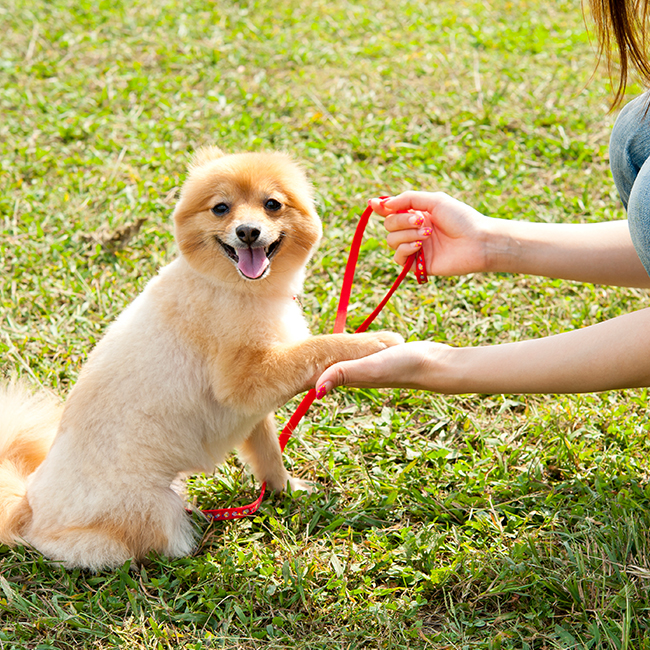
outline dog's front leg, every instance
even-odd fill
[[[295,395],[312,387],[319,374],[336,362],[364,357],[403,342],[402,337],[389,331],[357,334],[335,334],[311,337],[293,345],[280,345],[265,349],[250,347],[240,348],[234,352],[232,358],[227,359],[227,367],[250,369],[245,373],[220,373],[219,385],[215,392],[218,399],[242,409],[262,408],[272,410],[283,404]]]
[[[242,457],[251,467],[256,478],[261,482],[265,481],[272,490],[280,491],[285,489],[288,483],[293,491],[300,489],[305,490],[309,489],[305,482],[290,475],[284,466],[282,456],[275,425],[274,414],[272,413],[254,427],[250,435],[241,446],[239,451]]]
[[[288,397],[292,397],[313,387],[318,376],[328,367],[340,361],[361,358],[404,342],[403,338],[398,334],[391,332],[381,331],[377,332],[354,334],[334,334],[311,337],[297,345],[274,351],[279,363],[283,363],[285,368],[291,368],[295,382],[291,388]]]

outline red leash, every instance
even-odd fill
[[[369,205],[361,216],[354,235],[347,262],[334,326],[333,333],[344,333],[348,307],[362,240],[368,222],[373,210]],[[364,332],[380,312],[402,282],[415,262],[415,274],[419,285],[427,282],[427,277],[425,261],[422,248],[416,253],[410,256],[392,286],[376,308],[357,329],[355,333]],[[245,506],[203,510],[203,514],[216,520],[238,519],[255,513],[259,508],[265,493],[266,482],[261,485],[261,493],[255,501]],[[311,389],[307,393],[279,435],[279,443],[282,451],[299,423],[309,409],[316,397],[316,389]]]

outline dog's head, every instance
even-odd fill
[[[177,242],[182,253],[193,268],[215,280],[231,284],[237,282],[267,286],[277,278],[285,285],[301,273],[321,236],[321,224],[314,206],[311,188],[301,168],[286,155],[281,153],[243,153],[224,155],[217,147],[198,150],[191,164],[174,215]]]

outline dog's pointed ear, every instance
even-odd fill
[[[215,160],[224,156],[224,152],[215,146],[206,146],[198,149],[194,154],[189,165],[190,170],[198,168],[206,164],[211,161]]]

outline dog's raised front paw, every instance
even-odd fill
[[[404,343],[404,340],[402,336],[396,333],[388,331],[380,331],[361,334],[356,336],[363,336],[368,346],[367,354],[375,353],[390,347]]]
[[[376,333],[376,334],[380,341],[384,345],[382,349],[405,343],[403,337],[399,334],[394,332],[386,331],[381,331]]]

